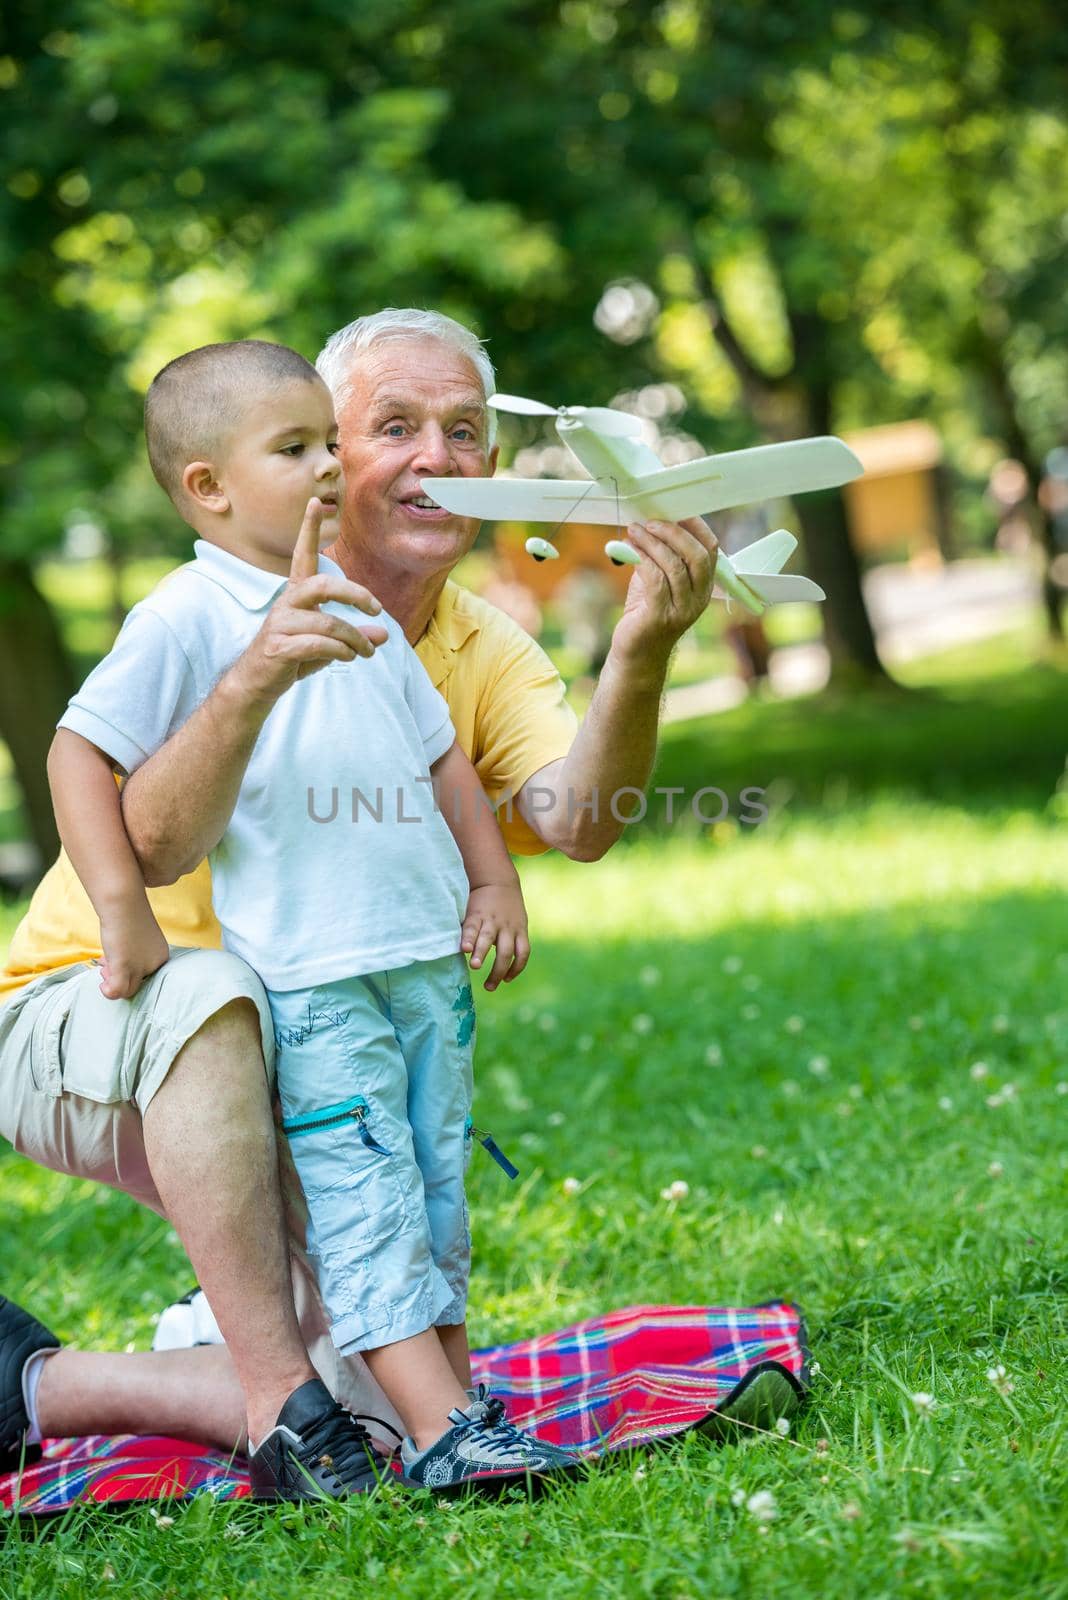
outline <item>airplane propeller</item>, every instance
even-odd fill
[[[497,410],[521,415],[538,416],[554,416],[566,421],[572,420],[608,437],[636,437],[642,432],[642,423],[640,418],[613,408],[604,407],[564,406],[556,407],[522,396],[496,393],[488,398],[488,404]]]

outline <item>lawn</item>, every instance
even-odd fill
[[[545,1330],[592,1311],[643,1301],[720,1304],[789,1296],[806,1309],[817,1372],[810,1404],[786,1438],[766,1434],[725,1446],[694,1436],[656,1455],[621,1460],[538,1504],[449,1506],[394,1498],[389,1504],[273,1511],[198,1503],[163,1523],[147,1511],[78,1517],[39,1536],[12,1527],[0,1552],[0,1595],[7,1597],[295,1596],[318,1592],[704,1597],[1065,1595],[1065,1262],[1063,1249],[1068,963],[1063,897],[1068,865],[1055,807],[937,805],[901,794],[790,814],[757,829],[642,834],[595,868],[545,858],[525,866],[536,954],[518,985],[481,1001],[477,1115],[523,1170],[514,1187],[481,1155],[471,1169],[476,1248],[472,1333],[484,1342]],[[4,1291],[22,1296],[65,1337],[96,1347],[148,1344],[154,1310],[189,1284],[189,1269],[170,1230],[122,1198],[37,1171],[9,1154],[0,1158],[5,1209]],[[760,1521],[744,1503],[758,1489],[774,1496],[775,1519]],[[683,1201],[660,1195],[676,1179],[690,1185]]]

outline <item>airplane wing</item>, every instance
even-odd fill
[[[570,521],[619,526],[639,519],[632,500],[607,493],[596,480],[536,480],[481,478],[428,478],[420,480],[423,491],[453,514],[489,520],[539,521],[559,524]]]
[[[629,498],[643,520],[654,517],[673,521],[718,510],[837,486],[862,475],[862,464],[841,440],[831,436],[769,445],[703,458],[645,474],[629,485]]]

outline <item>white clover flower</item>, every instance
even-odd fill
[[[722,971],[726,974],[736,974],[742,971],[743,963],[741,958],[737,956],[728,956],[722,963]]]
[[[746,1502],[746,1508],[757,1521],[763,1523],[774,1521],[778,1514],[775,1498],[772,1492],[768,1490],[760,1490],[749,1496]]]
[[[780,1227],[784,1221],[784,1212],[781,1208],[774,1211],[772,1217],[773,1224]]]
[[[1068,1081],[1061,1080],[1055,1085],[1055,1093],[1060,1096],[1068,1094]]]
[[[808,1070],[814,1076],[819,1077],[826,1076],[829,1070],[830,1064],[828,1057],[824,1055],[815,1055],[808,1061]]]
[[[915,1554],[920,1552],[923,1548],[921,1541],[911,1529],[906,1528],[899,1531],[892,1536],[894,1542],[910,1553]]]
[[[549,1113],[546,1119],[548,1125],[556,1127],[563,1125],[566,1120],[565,1114],[559,1111],[554,1111]]]
[[[538,1020],[539,1029],[544,1032],[549,1032],[554,1031],[557,1026],[557,1020],[554,1014],[546,1012],[542,1014]]]
[[[690,1192],[689,1185],[685,1180],[677,1179],[672,1182],[668,1192],[671,1199],[677,1201],[687,1198]]]
[[[994,1017],[991,1024],[992,1030],[996,1033],[1003,1034],[1009,1031],[1010,1023],[1010,1019],[1005,1014],[999,1014]]]
[[[862,1086],[858,1084],[849,1085],[847,1092],[851,1099],[858,1100],[863,1098],[864,1091]]]
[[[763,1160],[768,1154],[767,1147],[761,1144],[756,1144],[751,1149],[751,1157],[756,1160]]]
[[[908,1026],[913,1031],[919,1031],[926,1025],[923,1016],[915,1015],[908,1018]]]
[[[1017,1094],[1017,1090],[1016,1086],[1013,1082],[1009,1082],[1002,1085],[1001,1092],[1002,1098],[1007,1101],[1015,1098]]]
[[[562,1181],[562,1189],[564,1196],[573,1197],[579,1194],[582,1187],[581,1182],[577,1177],[569,1176]]]
[[[862,1509],[858,1503],[853,1500],[849,1500],[842,1505],[840,1513],[843,1518],[848,1521],[854,1521],[859,1519],[862,1515]]]
[[[736,1489],[732,1491],[730,1498],[732,1506],[739,1507],[745,1502],[746,1494],[743,1489]]]
[[[819,1376],[822,1372],[822,1367],[820,1361],[815,1361],[810,1364],[809,1371],[811,1376]]]
[[[704,1058],[707,1066],[717,1066],[723,1063],[723,1055],[721,1047],[717,1044],[712,1044],[706,1047]]]
[[[639,979],[643,986],[650,987],[656,986],[661,980],[661,974],[660,969],[652,965],[646,965],[641,968],[639,974]]]
[[[1004,1174],[1004,1166],[1000,1161],[995,1160],[990,1162],[987,1168],[987,1172],[990,1177],[994,1179],[1001,1178]]]
[[[919,1391],[911,1395],[911,1401],[917,1412],[921,1415],[929,1415],[936,1407],[938,1403],[933,1395],[924,1391]]]
[[[632,1481],[637,1484],[643,1482],[647,1476],[647,1467],[643,1464],[639,1464],[635,1469],[632,1475]]]
[[[1008,1377],[1006,1369],[1002,1364],[987,1369],[986,1376],[988,1380],[1001,1395],[1007,1396],[1015,1390],[1015,1383]]]
[[[577,1040],[577,1048],[580,1052],[587,1053],[592,1049],[595,1041],[592,1035],[586,1034],[581,1034]]]
[[[743,1019],[749,1021],[757,1020],[761,1014],[760,1007],[754,1003],[749,1003],[742,1007],[741,1014]]]
[[[989,1076],[989,1068],[986,1062],[982,1061],[977,1061],[970,1066],[969,1071],[969,1075],[973,1081],[981,1081]]]
[[[795,1080],[787,1078],[782,1081],[780,1086],[784,1095],[792,1098],[797,1096],[800,1092],[800,1086]]]
[[[1005,1102],[1004,1093],[996,1092],[985,1097],[985,1102],[988,1108],[995,1109],[1001,1107]]]
[[[631,1021],[632,1030],[639,1035],[646,1035],[652,1032],[654,1027],[654,1020],[649,1014],[639,1013],[634,1016]]]
[[[851,1102],[844,1101],[837,1104],[836,1109],[837,1114],[846,1118],[853,1116],[855,1112],[855,1108]]]
[[[798,1015],[792,1015],[786,1018],[784,1026],[787,1032],[796,1034],[802,1032],[805,1026],[805,1019]]]
[[[940,1110],[947,1112],[953,1109],[953,1100],[948,1096],[941,1096],[938,1101],[938,1105]]]
[[[779,1417],[774,1424],[774,1431],[783,1438],[789,1435],[791,1426],[789,1419],[785,1417]]]

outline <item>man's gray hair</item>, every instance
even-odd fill
[[[328,339],[314,364],[330,391],[339,410],[350,395],[353,359],[379,340],[433,338],[455,349],[469,359],[477,371],[486,399],[496,390],[494,368],[481,339],[463,324],[438,311],[412,308],[388,308],[357,318]],[[487,441],[492,447],[496,430],[496,413],[487,408]]]

